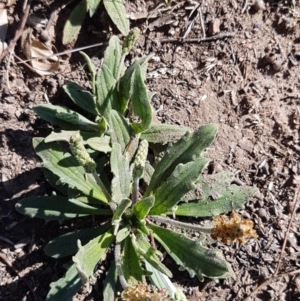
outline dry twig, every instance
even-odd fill
[[[15,46],[15,45],[21,36],[23,32],[25,26],[29,13],[31,4],[31,0],[28,0],[27,3],[26,8],[25,8],[21,23],[20,22],[20,26],[16,32],[15,36],[6,49],[4,49],[4,50],[0,56],[0,61],[11,51],[12,51]]]
[[[209,37],[201,38],[181,39],[183,38],[171,39],[163,39],[159,41],[162,43],[194,43],[209,42],[221,39],[230,38],[235,36],[235,33],[233,32],[228,32],[224,33],[221,33],[217,35]]]
[[[247,9],[248,7],[248,2],[249,1],[245,0],[243,5],[241,13],[243,14]]]

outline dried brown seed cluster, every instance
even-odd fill
[[[154,287],[150,285],[140,282],[139,282],[135,285],[130,285],[122,292],[121,296],[121,300],[124,301],[169,301],[168,295],[167,291],[163,290],[158,291],[157,288]]]
[[[219,239],[224,243],[226,243],[229,241],[233,242],[238,241],[241,243],[245,242],[246,238],[256,238],[258,237],[255,230],[253,228],[253,223],[250,219],[243,220],[236,212],[232,212],[231,219],[224,215],[219,215],[214,218],[215,227],[211,230],[211,237],[216,240]]]

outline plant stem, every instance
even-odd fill
[[[133,184],[132,199],[132,205],[134,205],[138,200],[139,183],[139,179],[137,176],[135,179],[134,177]]]
[[[95,171],[94,173],[92,173],[93,176],[96,182],[101,189],[105,196],[112,211],[114,212],[116,208],[116,204],[113,203],[111,197],[106,188],[101,180],[99,176]]]
[[[167,217],[157,216],[151,216],[151,219],[155,221],[169,224],[173,226],[189,230],[197,231],[210,234],[212,229],[213,228],[206,228],[196,225],[189,224],[171,219]]]
[[[128,286],[128,284],[124,276],[123,269],[122,271],[121,258],[121,243],[119,242],[117,242],[115,246],[115,252],[114,252],[116,268],[118,273],[120,283],[123,289],[126,289]]]

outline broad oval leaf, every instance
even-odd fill
[[[155,198],[155,203],[150,211],[150,215],[159,215],[167,212],[172,211],[172,209],[180,200],[186,193],[195,187],[194,183],[207,165],[209,160],[205,158],[201,158],[184,164],[180,164],[176,167],[174,171],[162,185],[158,187],[154,194]]]
[[[216,173],[209,175],[202,175],[197,179],[196,184],[196,188],[188,192],[180,201],[187,202],[193,200],[206,200],[211,198],[214,199],[218,199],[225,192],[229,189],[234,178],[234,173],[227,171]]]
[[[173,143],[179,140],[187,131],[191,131],[191,129],[183,126],[172,125],[166,124],[161,124],[157,125],[153,125],[148,129],[141,133],[141,139],[145,139],[146,140],[150,143],[158,144],[162,144],[163,145],[171,142]]]
[[[152,121],[152,109],[146,87],[142,77],[141,67],[137,65],[133,75],[132,90],[131,100],[132,104],[133,112],[135,116],[139,117],[140,122],[134,122],[130,125],[136,134],[143,132],[149,128]]]
[[[130,285],[134,285],[137,284],[137,281],[143,281],[145,273],[145,271],[141,268],[140,261],[132,244],[131,239],[129,236],[127,236],[122,254],[122,267],[124,274],[125,279],[129,282]]]
[[[60,106],[56,106],[51,104],[47,104],[43,105],[39,105],[33,108],[34,112],[42,118],[53,125],[59,125],[62,129],[67,130],[78,130],[94,132],[98,133],[102,133],[102,129],[100,125],[91,121],[80,114],[74,111]],[[58,113],[70,114],[71,115],[75,114],[78,118],[78,123],[74,124],[57,117]]]
[[[20,200],[16,205],[17,211],[23,214],[31,217],[35,217],[44,219],[48,221],[51,220],[57,220],[61,222],[68,219],[90,215],[105,215],[109,214],[109,210],[104,210],[93,207],[78,201],[74,199],[68,199],[67,197],[55,196],[42,196],[40,197],[30,197]]]
[[[68,142],[70,141],[70,137],[77,133],[79,131],[68,131],[62,130],[58,132],[56,132],[52,131],[44,140],[45,143],[63,141]],[[87,140],[91,138],[97,138],[101,135],[100,133],[90,132],[80,131],[80,134],[83,138],[85,144],[86,141],[84,140]]]
[[[112,74],[116,80],[117,78],[118,70],[120,66],[120,64],[122,53],[122,46],[120,45],[120,41],[118,37],[116,36],[112,36],[109,41],[109,44],[105,51],[104,55],[103,62],[112,73]]]
[[[85,195],[95,198],[104,203],[108,203],[106,196],[97,184],[94,178],[90,174],[86,174],[82,166],[79,166],[77,160],[72,156],[60,147],[59,143],[44,143],[43,138],[33,138],[33,144],[37,155],[41,157],[43,161],[43,167],[44,167],[50,170],[59,177],[60,183],[64,183],[68,184],[71,188],[75,188],[80,191]]]
[[[186,133],[182,138],[168,149],[165,154],[163,158],[159,161],[151,179],[149,186],[145,194],[145,197],[149,195],[157,189],[161,184],[164,181],[168,178],[178,164],[184,164],[193,160],[200,157],[202,152],[206,148],[211,144],[215,137],[217,132],[217,125],[213,124],[208,124],[203,126],[202,126],[196,131],[192,133],[190,132]]]
[[[113,178],[111,183],[112,199],[118,205],[122,200],[127,198],[129,196],[131,188],[131,173],[129,163],[129,157],[126,151],[123,157],[121,147],[118,143],[114,143],[112,146],[111,158],[110,159],[111,170],[113,174]]]
[[[170,296],[171,296],[172,300],[181,301],[187,301],[188,300],[183,298],[181,299],[176,299],[175,296],[177,290],[173,283],[171,281],[167,276],[156,269],[151,265],[147,262],[145,262],[145,266],[147,270],[148,271],[152,273],[149,277],[152,284],[153,283],[159,290],[165,289],[168,291]]]
[[[130,28],[129,20],[127,16],[126,10],[122,0],[103,0],[103,3],[108,14],[113,22],[119,30],[124,36],[127,36],[129,32]]]
[[[202,246],[198,242],[191,240],[185,236],[164,228],[153,225],[148,226],[153,230],[154,236],[178,265],[187,270],[188,270],[192,278],[196,274],[199,280],[203,282],[203,276],[211,278],[223,278],[232,276],[232,271],[228,263],[221,257],[220,252],[215,250],[206,248]]]
[[[87,0],[82,0],[75,8],[72,12],[65,24],[63,32],[63,44],[65,45],[70,43],[76,39],[78,35],[84,20],[85,19],[88,8]]]
[[[107,153],[111,151],[110,142],[110,137],[108,136],[104,136],[102,137],[93,137],[86,140],[86,142],[91,148],[100,152]]]
[[[151,179],[152,176],[154,172],[154,169],[151,164],[147,161],[146,162],[145,167],[143,175],[143,179],[148,186],[149,186]]]
[[[90,17],[93,17],[99,6],[101,2],[101,0],[88,0],[88,6]]]
[[[63,87],[63,88],[66,93],[76,105],[88,112],[94,115],[99,115],[99,110],[98,112],[97,104],[93,95],[88,91],[76,83],[74,82],[67,82]]]
[[[92,92],[93,94],[94,95],[96,91],[95,85],[96,71],[95,67],[91,59],[85,52],[82,51],[78,52],[82,55],[86,62],[88,70],[89,70],[91,79]],[[98,111],[97,105],[95,101],[95,99],[93,96],[93,101],[94,99],[96,113],[100,113]],[[94,111],[94,109],[92,108],[90,109]]]
[[[77,241],[80,240],[83,245],[87,244],[91,240],[109,230],[111,227],[110,223],[107,223],[99,227],[94,228],[82,229],[72,233],[68,233],[55,238],[48,243],[44,250],[46,255],[50,256],[54,258],[60,258],[75,254],[78,250],[78,246]]]
[[[129,199],[124,199],[120,201],[119,201],[118,205],[115,211],[114,212],[112,219],[112,224],[114,227],[114,235],[118,235],[117,234],[123,214],[125,213],[132,203],[133,202]]]
[[[99,70],[96,77],[97,102],[97,105],[101,114],[107,119],[108,119],[109,114],[112,109],[120,111],[120,103],[118,98],[118,94],[115,86],[116,80],[111,70],[104,63]]]
[[[242,208],[247,201],[257,190],[255,187],[247,187],[243,186],[231,185],[227,191],[223,192],[222,196],[216,199],[208,199],[195,202],[191,202],[179,204],[175,212],[176,215],[180,216],[203,217],[215,216],[226,212]],[[173,214],[170,211],[169,214]]]
[[[137,202],[133,207],[133,213],[137,218],[138,220],[142,220],[146,218],[154,204],[155,200],[155,198],[154,196],[150,196],[145,198],[144,198]]]
[[[116,301],[119,297],[119,292],[122,291],[122,288],[118,281],[118,275],[116,267],[115,261],[112,261],[111,263],[108,271],[106,277],[103,282],[103,300],[108,301]]]
[[[73,260],[75,264],[81,280],[84,284],[88,283],[89,277],[95,278],[93,275],[95,267],[98,262],[104,258],[107,249],[114,240],[114,236],[111,229],[110,230],[92,240],[84,246],[81,245],[80,240],[78,242],[78,246],[79,250],[75,256],[73,256]]]
[[[156,254],[160,252],[152,247],[145,236],[146,235],[140,234],[136,236],[132,234],[130,237],[131,237],[131,241],[134,248],[137,254],[142,257],[150,264],[155,268],[169,277],[173,277],[171,272],[159,259]]]
[[[122,153],[124,152],[126,148],[130,141],[131,131],[127,121],[124,116],[123,116],[118,112],[112,109],[109,115],[108,122],[110,127],[109,132],[111,139],[111,143],[112,145],[116,143],[120,145]]]
[[[46,298],[46,301],[58,301],[56,300],[72,301],[74,296],[81,287],[83,285],[80,279],[79,274],[77,271],[75,264],[73,264],[68,270],[64,276],[58,280],[50,284],[50,290]]]
[[[146,79],[146,74],[148,63],[148,62],[153,56],[153,54],[151,54],[146,57],[141,58],[134,61],[133,64],[128,67],[125,73],[120,80],[119,85],[119,96],[121,104],[121,112],[123,113],[126,111],[128,104],[130,98],[131,98],[133,91],[133,82],[134,72],[138,65],[140,66],[143,81],[147,80]]]

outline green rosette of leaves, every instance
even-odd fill
[[[211,233],[211,228],[180,221],[180,217],[212,217],[241,208],[255,191],[252,187],[232,185],[234,175],[228,171],[206,176],[203,172],[210,161],[205,156],[205,150],[210,147],[217,134],[217,124],[202,125],[196,130],[170,125],[152,124],[153,113],[148,92],[145,85],[146,69],[149,57],[135,60],[126,70],[123,63],[124,55],[132,45],[127,42],[124,52],[117,37],[113,36],[104,55],[102,67],[96,72],[89,59],[85,56],[90,66],[91,76],[91,91],[87,91],[75,83],[67,83],[63,88],[73,101],[84,113],[53,105],[41,105],[35,108],[36,113],[57,128],[47,138],[34,138],[33,145],[36,153],[41,159],[40,167],[44,170],[45,176],[56,192],[49,196],[32,196],[18,202],[15,209],[29,216],[63,223],[71,218],[75,224],[78,218],[93,222],[92,227],[83,227],[84,223],[78,224],[77,230],[60,236],[49,242],[45,248],[46,254],[54,258],[69,258],[69,264],[64,276],[51,284],[46,301],[70,300],[82,286],[93,283],[97,266],[106,259],[109,252],[114,253],[114,259],[110,264],[104,284],[103,300],[116,300],[119,291],[134,287],[148,279],[158,288],[152,296],[160,296],[160,290],[167,291],[171,300],[186,300],[184,295],[172,282],[172,272],[162,261],[161,246],[182,270],[187,270],[191,277],[197,276],[200,282],[205,278],[224,278],[234,275],[231,267],[222,256],[220,251],[211,247],[209,240],[194,241],[190,234],[196,231],[206,235]]]

